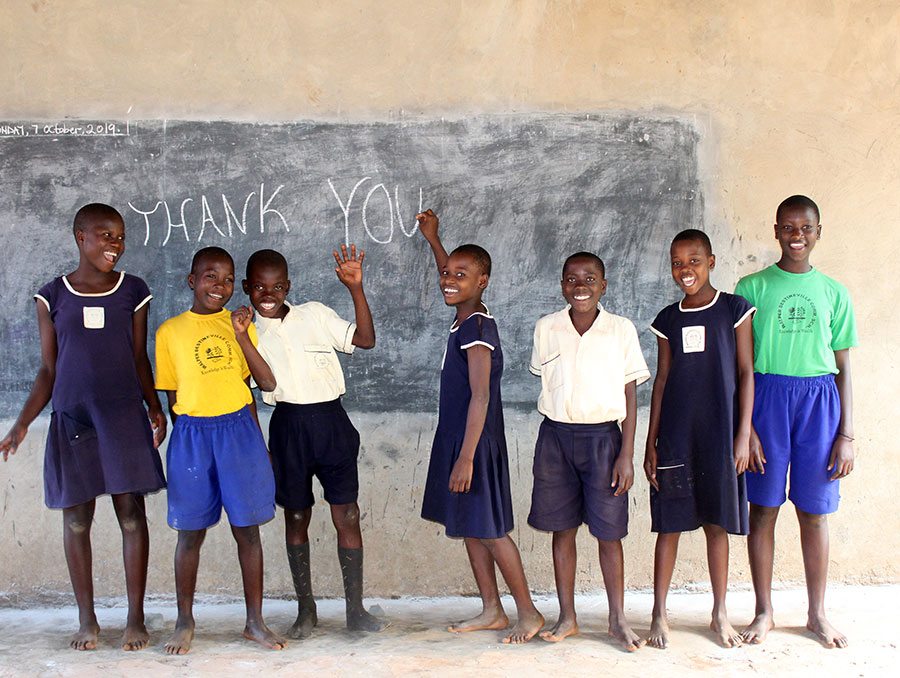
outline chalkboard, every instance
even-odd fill
[[[493,274],[484,300],[498,321],[507,366],[502,385],[506,407],[533,410],[540,384],[527,370],[535,319],[564,305],[559,288],[561,262],[568,254],[585,249],[598,253],[607,264],[607,309],[630,317],[639,328],[649,361],[654,340],[644,330],[662,305],[676,298],[665,257],[672,234],[686,227],[703,227],[703,202],[697,160],[698,130],[683,118],[623,114],[575,115],[537,114],[387,122],[339,123],[299,122],[270,124],[182,121],[67,121],[60,123],[9,122],[0,124],[0,220],[6,245],[1,277],[4,311],[0,324],[0,417],[16,416],[40,363],[33,294],[45,281],[74,269],[78,259],[71,232],[72,214],[84,203],[98,201],[115,205],[126,219],[128,249],[119,267],[146,279],[155,297],[150,311],[151,337],[161,321],[190,307],[186,276],[193,251],[208,245],[223,246],[234,255],[239,280],[249,254],[262,247],[282,250],[291,265],[292,301],[319,300],[352,319],[350,296],[334,276],[331,249],[344,240],[366,249],[366,287],[376,324],[378,346],[345,359],[348,408],[367,411],[435,411],[440,362],[453,312],[441,302],[431,252],[416,229],[414,215],[420,208],[435,208],[448,249],[465,242],[481,243],[493,256]],[[238,288],[229,307],[247,300]]]

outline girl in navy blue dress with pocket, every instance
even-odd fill
[[[147,574],[149,539],[143,495],[166,487],[158,447],[165,436],[166,421],[156,392],[146,346],[149,289],[142,279],[113,270],[124,251],[124,223],[118,211],[104,204],[89,204],[77,211],[73,229],[80,256],[78,269],[43,286],[35,295],[41,343],[41,365],[30,394],[13,427],[0,444],[4,462],[22,442],[31,423],[52,398],[52,411],[45,452],[44,481],[46,506],[63,510],[65,555],[79,611],[79,629],[69,643],[74,650],[94,650],[100,630],[94,610],[90,533],[96,497],[109,493],[122,532],[129,614],[121,645],[126,651],[145,648],[149,639],[144,623],[143,600]]]
[[[446,304],[456,308],[457,314],[453,323],[442,363],[439,420],[432,448],[421,517],[444,525],[448,536],[463,539],[483,604],[482,613],[470,620],[451,625],[448,630],[456,632],[507,628],[509,621],[501,605],[494,567],[498,566],[516,603],[518,620],[516,626],[502,638],[504,643],[525,643],[542,628],[544,620],[533,604],[517,547],[508,534],[514,527],[500,385],[503,368],[503,359],[496,323],[482,302],[481,296],[489,281],[491,262],[489,254],[478,245],[462,245],[447,255],[438,235],[438,217],[430,210],[416,216],[420,230],[431,246],[440,276],[441,290]]]
[[[668,641],[666,598],[674,568],[680,532],[703,528],[706,535],[708,560],[714,600],[710,627],[725,648],[741,645],[741,637],[728,621],[725,603],[728,563],[728,534],[746,535],[748,531],[748,508],[744,475],[749,459],[750,420],[753,404],[752,337],[751,318],[755,309],[744,298],[714,290],[708,277],[716,262],[707,235],[691,228],[678,234],[670,247],[672,277],[684,293],[684,299],[661,310],[650,328],[658,338],[658,367],[653,389],[644,467],[650,486],[652,531],[657,532],[654,578],[654,607],[648,644],[664,649]]]

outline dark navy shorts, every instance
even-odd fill
[[[533,467],[534,481],[531,510],[528,519],[529,525],[543,531],[564,531],[586,523],[592,535],[600,540],[609,541],[621,539],[627,535],[628,515],[628,493],[616,497],[611,483],[614,464],[621,449],[622,435],[616,421],[597,424],[566,424],[545,418],[540,427],[536,447]]]
[[[753,425],[759,436],[766,461],[764,474],[747,472],[748,501],[759,506],[776,507],[785,502],[788,473],[790,477],[789,499],[799,509],[810,514],[828,514],[837,510],[839,501],[839,480],[830,480],[831,473],[827,468],[840,421],[840,399],[833,375],[801,377],[756,373],[755,378],[755,395],[753,415]]]
[[[360,438],[339,399],[331,401],[311,404],[278,403],[270,420],[269,433],[269,446],[272,456],[276,487],[276,504],[288,509],[303,510],[315,504],[312,486],[313,475],[317,476],[324,490],[325,500],[332,506],[357,502],[359,487],[357,466]]]
[[[176,530],[199,530],[214,526],[219,520],[224,505],[231,526],[244,527],[262,524],[274,518],[274,482],[272,468],[261,431],[249,408],[246,406],[237,412],[213,417],[178,416],[169,440],[167,453],[168,497],[168,524]]]

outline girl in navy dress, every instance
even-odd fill
[[[148,566],[149,539],[143,495],[166,487],[157,447],[165,437],[166,421],[156,392],[146,347],[149,289],[142,279],[113,270],[125,250],[123,217],[112,207],[90,203],[76,213],[73,229],[81,260],[74,273],[54,279],[35,294],[41,347],[41,364],[31,391],[13,427],[0,444],[4,462],[22,442],[30,425],[52,397],[52,411],[45,452],[44,471],[45,505],[62,510],[64,521],[64,551],[79,612],[79,629],[69,644],[76,650],[94,650],[100,631],[94,609],[90,534],[96,497],[110,493],[122,534],[129,616],[121,643],[123,650],[141,650],[150,640],[144,624],[143,602]]]
[[[744,298],[714,290],[708,278],[716,263],[707,234],[691,228],[676,235],[670,248],[672,277],[685,295],[682,300],[661,310],[650,328],[658,338],[658,368],[653,388],[644,469],[650,483],[652,531],[657,532],[654,574],[654,606],[648,644],[661,649],[669,642],[666,599],[675,563],[680,532],[704,528],[714,601],[710,627],[725,648],[741,645],[741,637],[728,621],[725,603],[729,557],[728,534],[747,535],[748,511],[744,474],[749,460],[749,441],[753,400],[752,331],[750,319],[755,310]]]
[[[508,534],[514,528],[507,455],[500,390],[503,360],[496,323],[480,299],[489,279],[491,263],[489,254],[477,245],[461,245],[448,256],[438,235],[438,217],[430,210],[416,215],[420,230],[432,248],[439,274],[445,303],[456,308],[456,317],[451,328],[441,370],[439,422],[434,439],[423,501],[422,518],[444,524],[448,537],[463,538],[483,605],[483,612],[473,619],[451,625],[448,630],[456,632],[507,628],[509,621],[500,600],[495,571],[496,562],[515,601],[518,619],[514,628],[502,638],[504,643],[525,643],[542,628],[544,620],[533,604],[517,547]]]

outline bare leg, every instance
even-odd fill
[[[670,587],[677,555],[679,541],[681,532],[674,533],[658,533],[656,543],[654,561],[654,604],[652,614],[650,633],[647,642],[652,648],[667,649],[669,629],[667,614],[667,596]]]
[[[258,643],[267,649],[282,650],[286,644],[285,640],[273,633],[265,624],[262,614],[263,582],[263,554],[257,525],[243,527],[231,526],[232,533],[237,545],[245,598],[246,620],[243,636]]]
[[[70,648],[78,650],[92,650],[96,648],[100,630],[94,609],[92,569],[92,552],[90,534],[96,501],[91,501],[69,508],[63,509],[64,529],[64,549],[71,582],[79,612],[79,629],[70,640]]]
[[[553,532],[552,544],[554,572],[560,610],[559,618],[554,626],[550,629],[540,632],[540,637],[549,642],[559,642],[571,635],[576,635],[579,631],[575,609],[574,598],[575,579],[577,558],[576,536],[578,531],[578,527],[563,531]]]
[[[610,635],[618,640],[627,651],[635,651],[646,643],[630,627],[625,617],[624,608],[624,558],[621,540],[608,541],[598,540],[599,548],[599,560],[607,594],[609,609],[609,624],[608,631]]]
[[[317,625],[317,610],[311,587],[310,550],[308,532],[312,507],[302,510],[285,509],[285,530],[287,554],[293,582],[298,601],[298,612],[297,619],[286,634],[290,639],[302,639],[310,636],[313,628]]]
[[[518,549],[509,535],[496,539],[485,539],[480,541],[489,551],[493,559],[496,563],[514,599],[517,609],[517,623],[513,628],[503,639],[504,643],[518,644],[527,642],[540,631],[544,624],[544,619],[533,604]]]
[[[729,546],[727,532],[719,525],[704,524],[703,527],[706,537],[708,565],[714,599],[714,603],[710,627],[712,631],[716,633],[719,643],[724,647],[736,647],[741,645],[743,641],[740,635],[730,623],[727,616],[726,601],[729,558]]]
[[[143,605],[147,578],[149,551],[149,536],[143,495],[129,494],[112,495],[113,504],[122,535],[123,545],[123,555],[128,603],[128,617],[122,639],[122,649],[128,651],[140,650],[145,648],[149,642],[149,634],[145,626]]]
[[[751,573],[756,601],[755,618],[741,634],[744,641],[753,644],[762,643],[770,630],[774,627],[774,620],[771,594],[774,559],[775,535],[775,527],[780,507],[765,507],[750,503],[748,549]]]
[[[181,655],[190,651],[194,633],[195,623],[192,612],[193,599],[195,594],[200,550],[207,531],[203,530],[179,530],[174,562],[178,614],[174,633],[165,646],[166,653]]]
[[[359,508],[357,502],[331,506],[331,515],[337,534],[339,560],[345,592],[346,621],[348,629],[375,632],[383,630],[388,624],[372,615],[364,608],[362,600],[363,584],[363,556],[362,539],[359,520]]]
[[[507,628],[509,621],[501,603],[497,584],[494,559],[489,549],[479,539],[465,538],[465,543],[469,560],[482,602],[483,609],[481,614],[471,619],[453,624],[448,627],[448,631],[455,632],[465,632],[483,630],[497,630]]]
[[[826,588],[829,553],[829,536],[827,515],[810,514],[796,509],[800,528],[801,543],[808,594],[808,615],[807,628],[815,634],[826,648],[846,648],[848,644],[847,638],[832,626],[825,616],[824,601]]]

